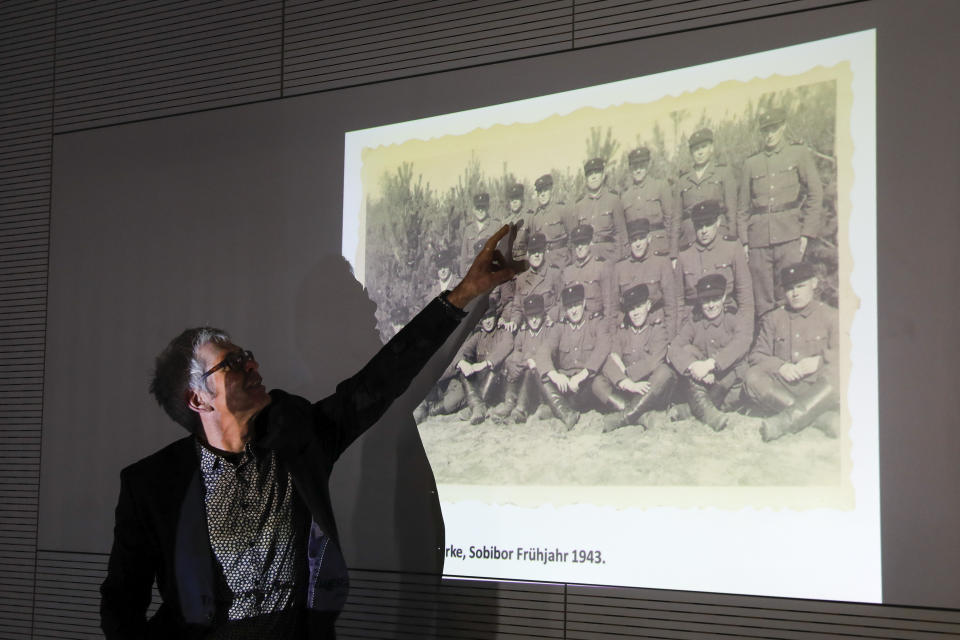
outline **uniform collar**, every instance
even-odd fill
[[[600,198],[603,192],[603,187],[601,186],[597,191],[593,192],[588,189],[587,192],[587,197],[591,199],[596,200]]]
[[[710,244],[706,245],[701,244],[698,240],[694,240],[693,244],[700,252],[708,251],[712,250],[717,244],[718,239],[719,235],[719,230],[718,235],[714,237],[713,241]]]
[[[772,149],[764,148],[763,153],[768,156],[776,154],[782,151],[785,145],[785,139],[781,138],[780,142]]]
[[[795,310],[789,307],[789,305],[785,303],[785,308],[789,313],[802,316],[807,319],[814,311],[815,306],[817,306],[819,301],[814,298],[807,306],[800,310]]]

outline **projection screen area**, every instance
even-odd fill
[[[463,381],[490,368],[471,350],[481,336],[454,336],[397,406],[338,460],[330,487],[348,566],[451,576],[611,585],[960,608],[960,507],[947,489],[959,483],[953,385],[944,354],[959,344],[945,295],[959,275],[953,256],[958,227],[950,185],[960,168],[951,145],[943,144],[955,128],[956,87],[923,79],[940,49],[919,46],[917,29],[890,5],[870,2],[331,91],[55,135],[38,549],[107,554],[111,540],[120,469],[185,435],[146,394],[152,359],[183,327],[210,324],[228,330],[242,347],[253,350],[266,386],[318,400],[356,370],[431,297],[462,275],[479,220],[523,219],[533,226],[541,195],[562,206],[567,244],[544,232],[544,253],[553,295],[543,295],[543,335],[527,341],[531,356],[518,361],[520,371],[546,370],[565,353],[548,335],[570,330],[582,294],[585,322],[604,322],[593,366],[616,378],[617,362],[607,357],[616,333],[672,324],[678,334],[697,305],[701,275],[687,261],[715,228],[714,241],[740,251],[711,262],[725,277],[721,320],[752,340],[766,319],[785,309],[757,312],[771,300],[745,288],[766,255],[754,250],[805,237],[802,262],[814,269],[815,306],[826,330],[800,337],[804,349],[823,349],[816,367],[835,381],[836,402],[826,402],[807,428],[764,441],[753,397],[715,398],[728,414],[716,431],[690,410],[684,376],[670,374],[676,352],[667,347],[662,363],[673,381],[669,401],[619,425],[612,405],[578,403],[559,419],[543,398],[537,377],[525,374],[526,421],[493,414],[507,400],[508,380],[490,384],[486,415],[475,414]],[[624,231],[646,231],[647,248],[668,271],[647,280],[644,323],[620,308],[620,296],[636,284],[599,276],[563,281],[582,246],[614,276],[635,242],[616,244]],[[536,306],[512,305],[508,288],[490,307],[498,311],[491,333],[516,341]],[[758,238],[763,197],[817,228],[768,228],[770,237]],[[775,167],[763,151],[769,133],[793,155]],[[506,363],[513,346],[485,338],[489,359]],[[923,33],[923,43],[955,43],[946,25]],[[792,350],[785,335],[772,333],[771,351]],[[655,210],[676,212],[675,236]],[[697,206],[699,196],[714,192],[721,204]],[[602,158],[596,203],[590,194]],[[593,236],[584,243],[588,207]]]
[[[877,433],[875,219],[875,33],[864,32],[543,97],[346,133],[344,179],[344,252],[377,306],[380,333],[386,341],[425,301],[457,283],[483,239],[505,222],[521,225],[513,252],[535,267],[490,299],[490,311],[416,413],[420,432],[438,484],[446,528],[446,574],[867,601],[881,601]],[[761,413],[734,413],[724,428],[687,412],[682,382],[640,419],[614,424],[615,408],[594,380],[647,379],[646,394],[655,394],[659,365],[681,372],[681,343],[696,324],[684,327],[701,275],[724,274],[748,336],[735,357],[759,371],[768,355],[823,353],[839,388],[839,405],[819,415],[811,428],[766,442]],[[741,245],[767,242],[786,252],[792,207],[808,240],[803,261],[818,278],[824,323],[791,337],[785,310],[776,323],[752,318],[763,314],[762,271],[780,269],[800,257],[748,269]],[[703,200],[720,207],[724,236],[705,243],[680,228]],[[541,379],[565,368],[589,372],[583,390],[553,399]],[[640,324],[624,316],[621,303],[640,282],[651,302]],[[585,288],[587,320],[571,319],[567,292]],[[829,549],[810,542],[830,530]],[[765,148],[765,134],[789,138]],[[727,412],[752,406],[735,398]],[[676,572],[677,555],[684,556],[687,570]],[[596,326],[599,337],[578,339]],[[639,219],[647,233],[634,233]]]

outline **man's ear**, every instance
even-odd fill
[[[191,389],[187,391],[187,404],[190,409],[198,413],[204,413],[212,411],[212,407],[195,391]]]

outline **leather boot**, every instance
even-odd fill
[[[470,423],[476,425],[484,421],[486,417],[486,408],[483,401],[477,384],[472,380],[472,376],[469,378],[460,373],[460,379],[467,397],[467,401],[470,411]]]
[[[716,431],[720,431],[727,427],[729,415],[719,410],[714,403],[707,390],[702,386],[692,381],[687,381],[687,394],[688,402],[691,412],[697,419],[706,424]]]
[[[511,420],[516,424],[522,424],[526,423],[528,416],[526,408],[529,403],[531,383],[532,385],[531,377],[536,374],[531,374],[530,370],[524,370],[518,382],[518,394],[514,408],[510,416]]]
[[[781,412],[794,404],[795,400],[794,396],[781,385],[773,381],[770,381],[757,391],[757,404],[770,413],[775,414]]]
[[[551,380],[544,380],[541,376],[540,380],[541,388],[545,401],[552,411],[554,415],[563,422],[569,432],[577,423],[580,417],[579,413],[571,408],[568,402],[553,383]]]
[[[796,433],[810,425],[820,415],[837,404],[837,399],[832,385],[827,380],[819,380],[805,394],[784,410],[763,420],[759,431],[764,442],[769,442],[790,433]]]
[[[612,408],[614,411],[603,416],[603,432],[605,433],[621,427],[627,424],[627,410],[628,404],[632,401],[619,393],[610,385],[595,385],[593,390],[598,399],[605,405]]]
[[[479,391],[481,401],[485,403],[489,401],[498,376],[496,372],[492,370],[488,370],[487,372],[483,373],[478,391]]]
[[[499,424],[503,423],[512,413],[517,405],[520,389],[524,382],[524,378],[521,377],[516,380],[507,382],[507,387],[504,402],[490,412],[492,419]]]

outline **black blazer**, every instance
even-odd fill
[[[193,435],[175,442],[123,470],[107,577],[101,586],[101,626],[107,639],[201,637],[218,618],[213,595],[218,571],[209,542],[199,465]],[[255,419],[255,446],[276,451],[280,464],[290,471],[297,494],[312,518],[311,533],[325,531],[339,548],[339,538],[332,509],[328,481],[334,463],[343,451],[385,412],[457,326],[459,318],[435,299],[396,335],[360,372],[339,384],[333,395],[315,403],[279,390],[271,390],[272,402]],[[314,563],[308,562],[310,596],[301,596],[307,608],[321,614],[312,617],[331,626],[345,595],[345,568],[338,552],[332,562],[324,558],[325,577],[314,575]],[[162,597],[162,605],[148,623],[146,615],[154,579]],[[316,585],[324,585],[327,594],[313,594]],[[329,578],[343,575],[344,581]]]

